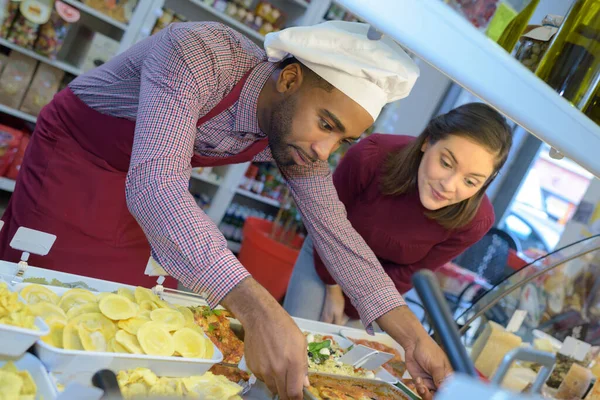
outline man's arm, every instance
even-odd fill
[[[205,60],[205,80],[200,86],[181,53],[177,39],[170,31],[164,34],[148,55],[142,67],[138,114],[130,167],[126,184],[127,205],[145,233],[157,260],[166,271],[189,288],[199,293],[207,293],[209,302],[213,307],[232,289],[249,275],[230,251],[222,234],[211,220],[197,205],[188,190],[196,132],[196,123],[204,103],[211,95],[211,88],[216,87],[216,78],[214,48],[200,40],[194,40],[194,45]]]
[[[360,235],[353,228],[347,218],[345,207],[340,201],[332,180],[332,176],[327,162],[318,162],[306,167],[297,166],[282,168],[282,173],[286,179],[292,195],[302,215],[306,227],[313,239],[314,245],[335,281],[339,283],[359,313],[364,324],[369,329],[375,320],[390,311],[405,304],[390,278],[385,272],[376,257]]]

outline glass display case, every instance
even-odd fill
[[[523,310],[527,312],[524,322],[516,333],[526,342],[532,342],[535,337],[545,333],[561,341],[569,335],[593,345],[600,345],[600,235],[596,235],[567,246],[536,260],[513,274],[494,287],[486,291],[481,290],[475,297],[471,306],[458,317],[457,321],[465,344],[470,345],[487,322],[492,321],[505,327],[516,310]]]

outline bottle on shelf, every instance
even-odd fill
[[[232,227],[232,223],[234,216],[235,212],[237,211],[238,205],[234,203],[229,206],[219,226],[219,230],[223,233],[224,237],[229,240],[231,238],[233,229]]]
[[[497,43],[509,53],[511,53],[528,24],[534,12],[538,5],[540,0],[531,0],[508,24],[501,34],[497,41]]]
[[[503,40],[507,48],[515,35],[514,42],[509,51],[511,51],[538,4],[540,0],[447,0],[446,3],[461,14],[473,24],[478,29],[485,32],[488,37],[495,41],[499,41],[503,34],[508,30],[507,35]]]
[[[539,77],[547,83],[562,96],[568,100],[577,108],[585,110],[592,101],[596,82],[599,78],[600,72],[600,0],[576,0],[572,6],[561,27],[551,43],[536,72]]]

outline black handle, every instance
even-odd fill
[[[420,298],[438,337],[447,355],[454,370],[461,373],[467,374],[473,377],[478,377],[476,370],[460,340],[460,336],[450,311],[434,274],[428,270],[423,270],[413,274],[412,281],[414,286]]]
[[[96,387],[104,391],[102,399],[109,400],[117,400],[122,399],[122,395],[117,381],[116,376],[111,370],[104,369],[97,372],[93,375],[92,380],[92,384]]]

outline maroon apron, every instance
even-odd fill
[[[25,154],[14,193],[2,218],[5,224],[0,233],[0,260],[18,261],[21,253],[10,248],[9,244],[18,227],[22,226],[55,234],[57,239],[49,254],[43,257],[31,255],[29,265],[133,285],[154,286],[157,278],[145,276],[144,271],[151,253],[149,244],[142,230],[128,210],[125,194],[125,183],[130,161],[136,122],[102,114],[90,108],[67,88],[60,92],[40,113],[35,130]],[[194,155],[190,163],[195,167],[206,167],[240,163],[250,161],[267,146],[267,140],[263,139],[254,143],[235,156],[217,158]],[[198,121],[198,126],[227,109],[237,101],[249,72],[218,105]],[[165,285],[174,287],[177,283],[169,277]]]

